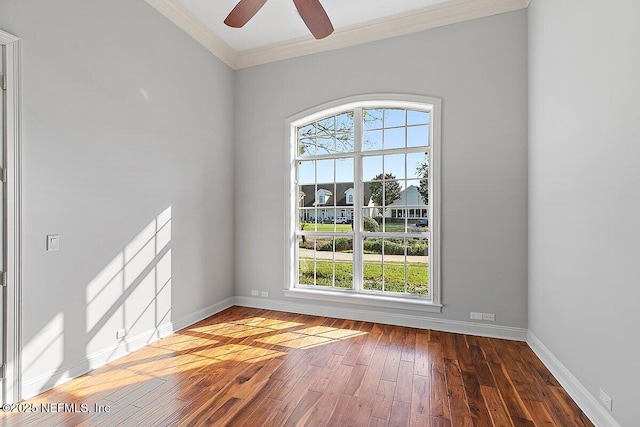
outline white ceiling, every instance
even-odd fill
[[[299,15],[292,0],[269,0],[245,26],[239,29],[228,27],[222,22],[240,0],[179,0],[182,4],[219,37],[236,51],[241,51],[283,42],[304,37],[311,37],[309,32]],[[448,1],[443,0],[320,0],[336,30],[350,26],[423,8]]]
[[[442,26],[504,13],[526,8],[531,0],[320,0],[335,27],[335,32],[321,40],[314,40],[299,16],[292,0],[268,0],[261,10],[241,29],[228,28],[223,21],[239,0],[144,0],[147,2],[233,69],[238,69],[345,47],[412,33]]]

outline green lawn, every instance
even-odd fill
[[[368,290],[375,290],[382,291],[384,281],[384,290],[388,292],[404,292],[404,263],[394,262],[384,263],[384,278],[383,274],[383,266],[379,264],[364,264],[364,288]],[[412,294],[429,295],[428,279],[428,265],[424,263],[407,263],[407,292]],[[342,288],[352,288],[353,268],[352,263],[347,261],[335,261],[335,287]],[[332,287],[333,279],[333,263],[329,261],[316,261],[316,285]],[[314,263],[312,259],[300,258],[299,279],[300,284],[314,285]]]
[[[352,224],[319,224],[315,225],[317,230],[314,230],[314,224],[309,224],[305,226],[305,231],[309,231],[332,232],[334,231],[334,226],[336,232],[349,232],[353,231],[351,225]]]
[[[309,223],[305,225],[304,230],[305,231],[333,232],[335,227],[335,232],[349,232],[353,231],[351,224],[311,224]],[[385,232],[405,232],[404,223],[386,223]],[[382,226],[380,226],[380,231],[382,231]],[[410,221],[409,226],[413,225]]]

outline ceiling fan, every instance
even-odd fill
[[[330,20],[324,9],[318,0],[293,0],[294,3],[301,17],[310,31],[316,39],[323,39],[332,33],[334,29]],[[231,27],[239,28],[245,25],[260,9],[265,4],[267,0],[240,0],[224,21],[225,24]]]

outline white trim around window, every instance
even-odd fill
[[[441,196],[440,192],[441,100],[437,98],[415,95],[389,94],[369,94],[341,99],[309,109],[286,119],[285,124],[286,134],[285,138],[286,174],[285,180],[286,202],[285,228],[286,232],[285,246],[285,296],[335,302],[432,312],[442,312],[440,270],[440,218]],[[348,111],[360,112],[366,108],[390,108],[426,111],[430,112],[429,143],[429,231],[415,236],[404,234],[404,238],[428,236],[429,258],[429,296],[407,295],[405,286],[405,294],[362,292],[362,283],[349,290],[319,288],[296,286],[298,281],[298,269],[297,248],[300,231],[295,230],[298,226],[298,199],[297,164],[299,160],[297,127],[313,121]],[[355,160],[354,169],[354,208],[354,226],[360,228],[362,209],[356,208],[362,203],[360,191],[363,191],[362,161]],[[362,238],[367,234],[360,229],[344,237],[353,238],[353,249],[354,257],[353,270],[354,280],[362,280],[363,266],[363,258],[355,253],[362,254]],[[357,118],[354,122],[355,157],[364,155],[361,145],[363,131],[361,121]],[[399,237],[399,233],[384,234],[385,237]],[[309,159],[322,158],[322,156],[309,155]],[[382,236],[382,233],[373,233],[368,236]],[[383,152],[389,154],[392,150]]]

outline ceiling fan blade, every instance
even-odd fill
[[[266,2],[266,0],[240,0],[240,1],[229,14],[224,21],[225,24],[231,27],[238,28],[243,27],[260,9]]]
[[[308,28],[316,39],[321,39],[326,37],[334,31],[332,24],[326,12],[318,0],[293,0],[296,7],[300,15]]]

